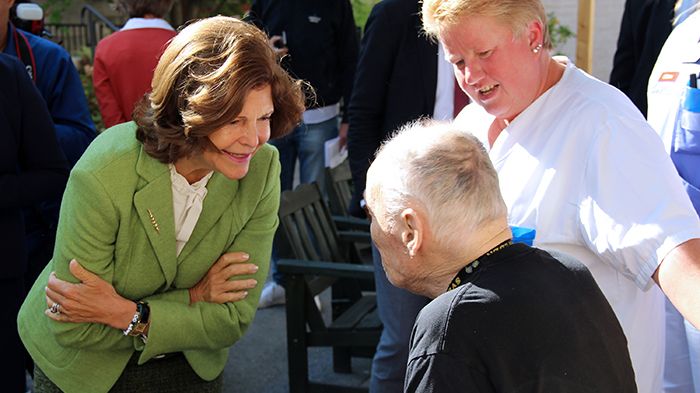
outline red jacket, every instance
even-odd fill
[[[160,56],[169,40],[176,35],[175,31],[158,28],[141,28],[115,32],[99,42],[96,49],[94,62],[93,79],[95,92],[104,124],[108,128],[114,125],[130,121],[135,104],[150,90],[152,76]]]

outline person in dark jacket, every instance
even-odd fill
[[[352,97],[349,107],[350,128],[348,134],[348,154],[355,189],[349,210],[352,215],[364,216],[360,203],[365,186],[366,172],[379,146],[395,129],[408,122],[423,117],[427,117],[445,120],[453,117],[466,102],[466,96],[459,88],[455,89],[455,79],[451,64],[445,60],[437,44],[422,33],[422,23],[420,19],[420,2],[416,0],[384,0],[373,7],[366,25],[356,71]],[[375,248],[373,255],[379,315],[384,327],[372,365],[370,388],[372,392],[398,392],[402,390],[411,328],[420,309],[427,304],[428,299],[391,285],[381,267],[381,260]]]
[[[51,117],[56,138],[71,168],[72,168],[95,137],[96,133],[80,78],[70,55],[64,48],[53,42],[16,28],[10,20],[10,11],[16,0],[0,0],[0,52],[18,58],[25,66],[47,107]],[[44,200],[42,203],[28,206],[24,209],[27,250],[28,254],[28,268],[25,274],[25,285],[29,288],[51,257],[55,241],[55,235],[62,192],[53,199]]]
[[[58,144],[49,112],[44,101],[30,80],[22,64],[11,56],[0,54],[0,137],[3,141],[0,145],[0,218],[0,252],[5,262],[0,272],[0,318],[3,322],[0,332],[0,345],[3,349],[3,355],[9,360],[0,370],[0,379],[7,393],[25,393],[25,352],[19,337],[15,320],[25,295],[24,275],[28,267],[26,246],[24,240],[25,226],[22,209],[43,201],[60,197],[68,178],[68,164]]]
[[[358,50],[357,33],[351,6],[348,0],[256,0],[245,18],[270,35],[270,43],[282,59],[282,66],[294,77],[307,81],[315,92],[315,100],[308,102],[302,121],[288,136],[270,142],[278,148],[282,165],[281,182],[282,191],[292,189],[296,163],[299,162],[299,179],[301,183],[317,182],[325,193],[324,145],[327,140],[340,137],[340,146],[345,144],[348,127],[347,112],[342,110],[341,103],[347,105],[350,99]],[[262,292],[260,308],[284,303],[284,289],[281,285],[282,277],[276,270],[275,257],[272,259],[272,280]],[[339,126],[339,119],[342,111],[342,119]]]
[[[674,17],[674,6],[677,0],[626,0],[617,45],[613,61],[613,68],[608,82],[626,94],[646,118],[647,112],[647,88],[650,75],[663,45],[671,31]]]

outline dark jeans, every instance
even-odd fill
[[[402,392],[408,357],[410,337],[415,320],[419,312],[431,299],[413,294],[390,283],[383,269],[379,252],[373,243],[372,248],[377,305],[380,319],[383,325],[383,329],[372,364],[370,383],[370,393],[398,393]]]

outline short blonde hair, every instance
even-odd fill
[[[390,227],[399,219],[400,212],[416,201],[426,210],[431,228],[442,247],[456,247],[463,242],[463,233],[478,230],[480,224],[507,216],[507,209],[500,192],[498,176],[485,149],[479,140],[471,134],[459,130],[451,123],[428,120],[420,120],[404,126],[380,147],[368,175],[367,192],[380,196],[384,215]]]
[[[550,50],[552,46],[549,32],[547,28],[547,17],[543,6],[540,0],[423,0],[422,11],[422,18],[425,32],[430,36],[437,37],[443,29],[456,25],[461,18],[468,16],[482,16],[493,17],[502,21],[509,26],[516,37],[523,33],[530,22],[536,19],[542,23],[544,30],[544,37],[543,46]]]
[[[151,94],[135,109],[134,118],[138,126],[137,138],[142,142],[147,153],[164,163],[172,163],[185,156],[201,153],[205,149],[214,148],[207,136],[232,121],[241,111],[248,91],[270,85],[274,110],[271,120],[271,138],[283,136],[299,123],[304,109],[304,98],[301,81],[294,80],[281,68],[265,34],[255,26],[231,17],[216,16],[198,21],[187,26],[170,42],[160,59],[154,73]]]

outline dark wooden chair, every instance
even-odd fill
[[[369,233],[369,228],[370,224],[368,220],[350,216],[348,213],[348,207],[351,202],[354,189],[351,172],[348,159],[345,159],[342,163],[333,168],[326,167],[326,181],[328,193],[329,207],[336,226],[342,230],[366,232]],[[356,242],[351,247],[352,258],[357,258],[367,263],[371,263],[371,242]]]
[[[348,209],[353,193],[353,187],[352,176],[348,159],[346,159],[340,164],[333,168],[326,167],[326,181],[328,190],[329,206],[332,214],[342,216],[347,216]]]
[[[347,241],[367,240],[367,235],[352,231],[338,231],[316,184],[302,184],[292,191],[282,192],[279,216],[283,235],[296,259],[278,259],[278,270],[285,275],[288,355],[290,392],[366,392],[366,389],[317,383],[309,380],[308,371],[308,347],[333,347],[334,372],[351,372],[351,356],[373,357],[382,329],[376,307],[375,293],[363,290],[362,282],[373,284],[373,266],[348,261]],[[315,296],[329,287],[332,288],[332,322],[326,323],[314,300]]]

